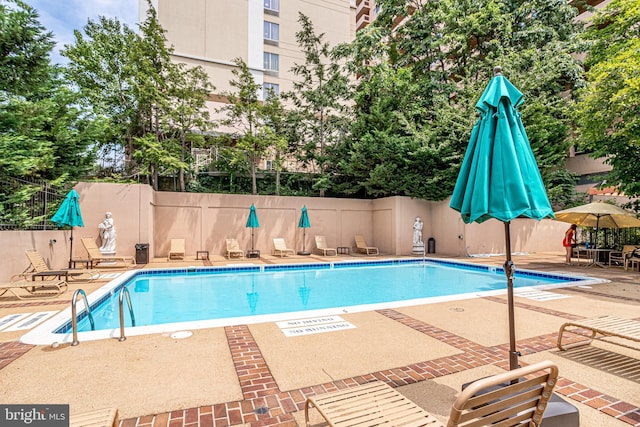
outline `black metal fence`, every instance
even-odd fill
[[[605,228],[601,228],[597,230],[595,228],[587,227],[578,229],[577,240],[580,243],[584,243],[589,242],[592,247],[621,249],[625,245],[640,245],[640,228],[625,228],[619,229]]]
[[[0,230],[35,230],[58,229],[56,225],[49,220],[61,204],[66,194],[63,188],[54,186],[46,181],[12,177],[0,174]]]

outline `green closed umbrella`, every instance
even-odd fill
[[[507,279],[510,345],[509,363],[512,370],[518,368],[518,354],[516,350],[513,290],[513,278],[515,271],[515,266],[511,259],[510,232],[509,225],[512,218],[525,217],[539,220],[546,217],[553,217],[553,211],[547,196],[538,167],[517,109],[523,103],[523,94],[501,74],[500,67],[496,67],[495,74],[476,105],[480,117],[473,130],[451,200],[450,207],[460,212],[464,223],[481,223],[493,217],[505,223],[506,257],[504,268]]]
[[[253,203],[250,208],[250,212],[247,220],[246,225],[247,228],[251,228],[251,250],[254,251],[254,229],[260,227],[256,210],[256,209]]]
[[[310,227],[310,223],[308,215],[306,206],[303,206],[300,218],[299,219],[298,228],[303,228],[303,246],[302,251],[298,252],[298,255],[310,255],[310,252],[306,251],[306,229]]]
[[[73,227],[79,226],[84,228],[84,224],[79,204],[79,194],[73,189],[69,191],[59,209],[56,211],[51,220],[53,222],[59,226],[67,226],[71,227],[70,240],[70,245],[69,268],[72,266],[73,241]]]

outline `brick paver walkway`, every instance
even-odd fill
[[[235,402],[131,419],[122,421],[120,427],[158,427],[225,426],[248,423],[254,426],[296,426],[292,413],[303,410],[305,399],[310,396],[352,386],[374,380],[381,380],[394,387],[443,376],[489,364],[508,369],[508,344],[487,348],[474,342],[391,309],[377,311],[385,316],[461,350],[460,354],[444,357],[387,370],[290,391],[280,391],[248,327],[244,325],[225,328],[234,363],[243,394],[244,400]],[[559,394],[592,407],[633,426],[640,426],[640,409],[618,397],[610,396],[566,378],[561,378],[556,389]],[[525,355],[552,349],[556,344],[557,334],[549,334],[519,341],[517,349]],[[517,306],[573,320],[577,316],[519,302]],[[493,301],[506,302],[502,299],[491,297]]]

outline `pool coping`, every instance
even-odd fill
[[[125,327],[125,336],[172,333],[187,330],[283,321],[387,309],[467,299],[501,295],[505,294],[507,290],[506,285],[504,289],[398,301],[283,313],[181,322],[145,326]],[[426,257],[417,259],[388,259],[324,262],[308,264],[291,264],[201,267],[190,266],[181,268],[133,270],[128,271],[88,295],[87,300],[90,306],[95,306],[116,292],[128,281],[135,276],[140,276],[176,272],[185,273],[199,271],[282,271],[315,268],[329,269],[371,265],[391,265],[426,262],[446,265],[461,266],[471,269],[505,274],[503,268],[489,265],[470,263],[452,259]],[[24,335],[20,339],[20,343],[36,345],[56,345],[73,342],[73,335],[70,330],[64,333],[54,332],[64,327],[71,321],[71,307],[68,307]],[[567,283],[527,286],[533,290],[545,290],[605,283],[609,280],[566,273],[546,273],[534,270],[518,269],[516,273],[536,277],[573,279]],[[77,341],[88,341],[120,338],[120,328],[95,331],[77,332]],[[83,303],[78,318],[86,316]]]

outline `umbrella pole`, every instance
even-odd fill
[[[306,251],[306,228],[303,228],[303,246],[301,251],[297,252],[298,255],[303,255],[305,256],[310,255],[310,252]]]
[[[598,214],[597,217],[595,232],[594,249],[597,249],[598,239],[598,234],[599,224],[600,214]],[[596,254],[597,256],[597,251]]]
[[[515,324],[515,309],[514,304],[513,281],[515,270],[515,265],[512,261],[511,256],[510,231],[510,222],[505,222],[506,260],[504,264],[504,269],[507,279],[508,303],[509,329],[509,369],[513,370],[518,368],[518,359],[519,353],[516,349]]]
[[[71,227],[70,240],[70,248],[69,263],[68,268],[72,268],[72,262],[73,244],[73,227]]]

